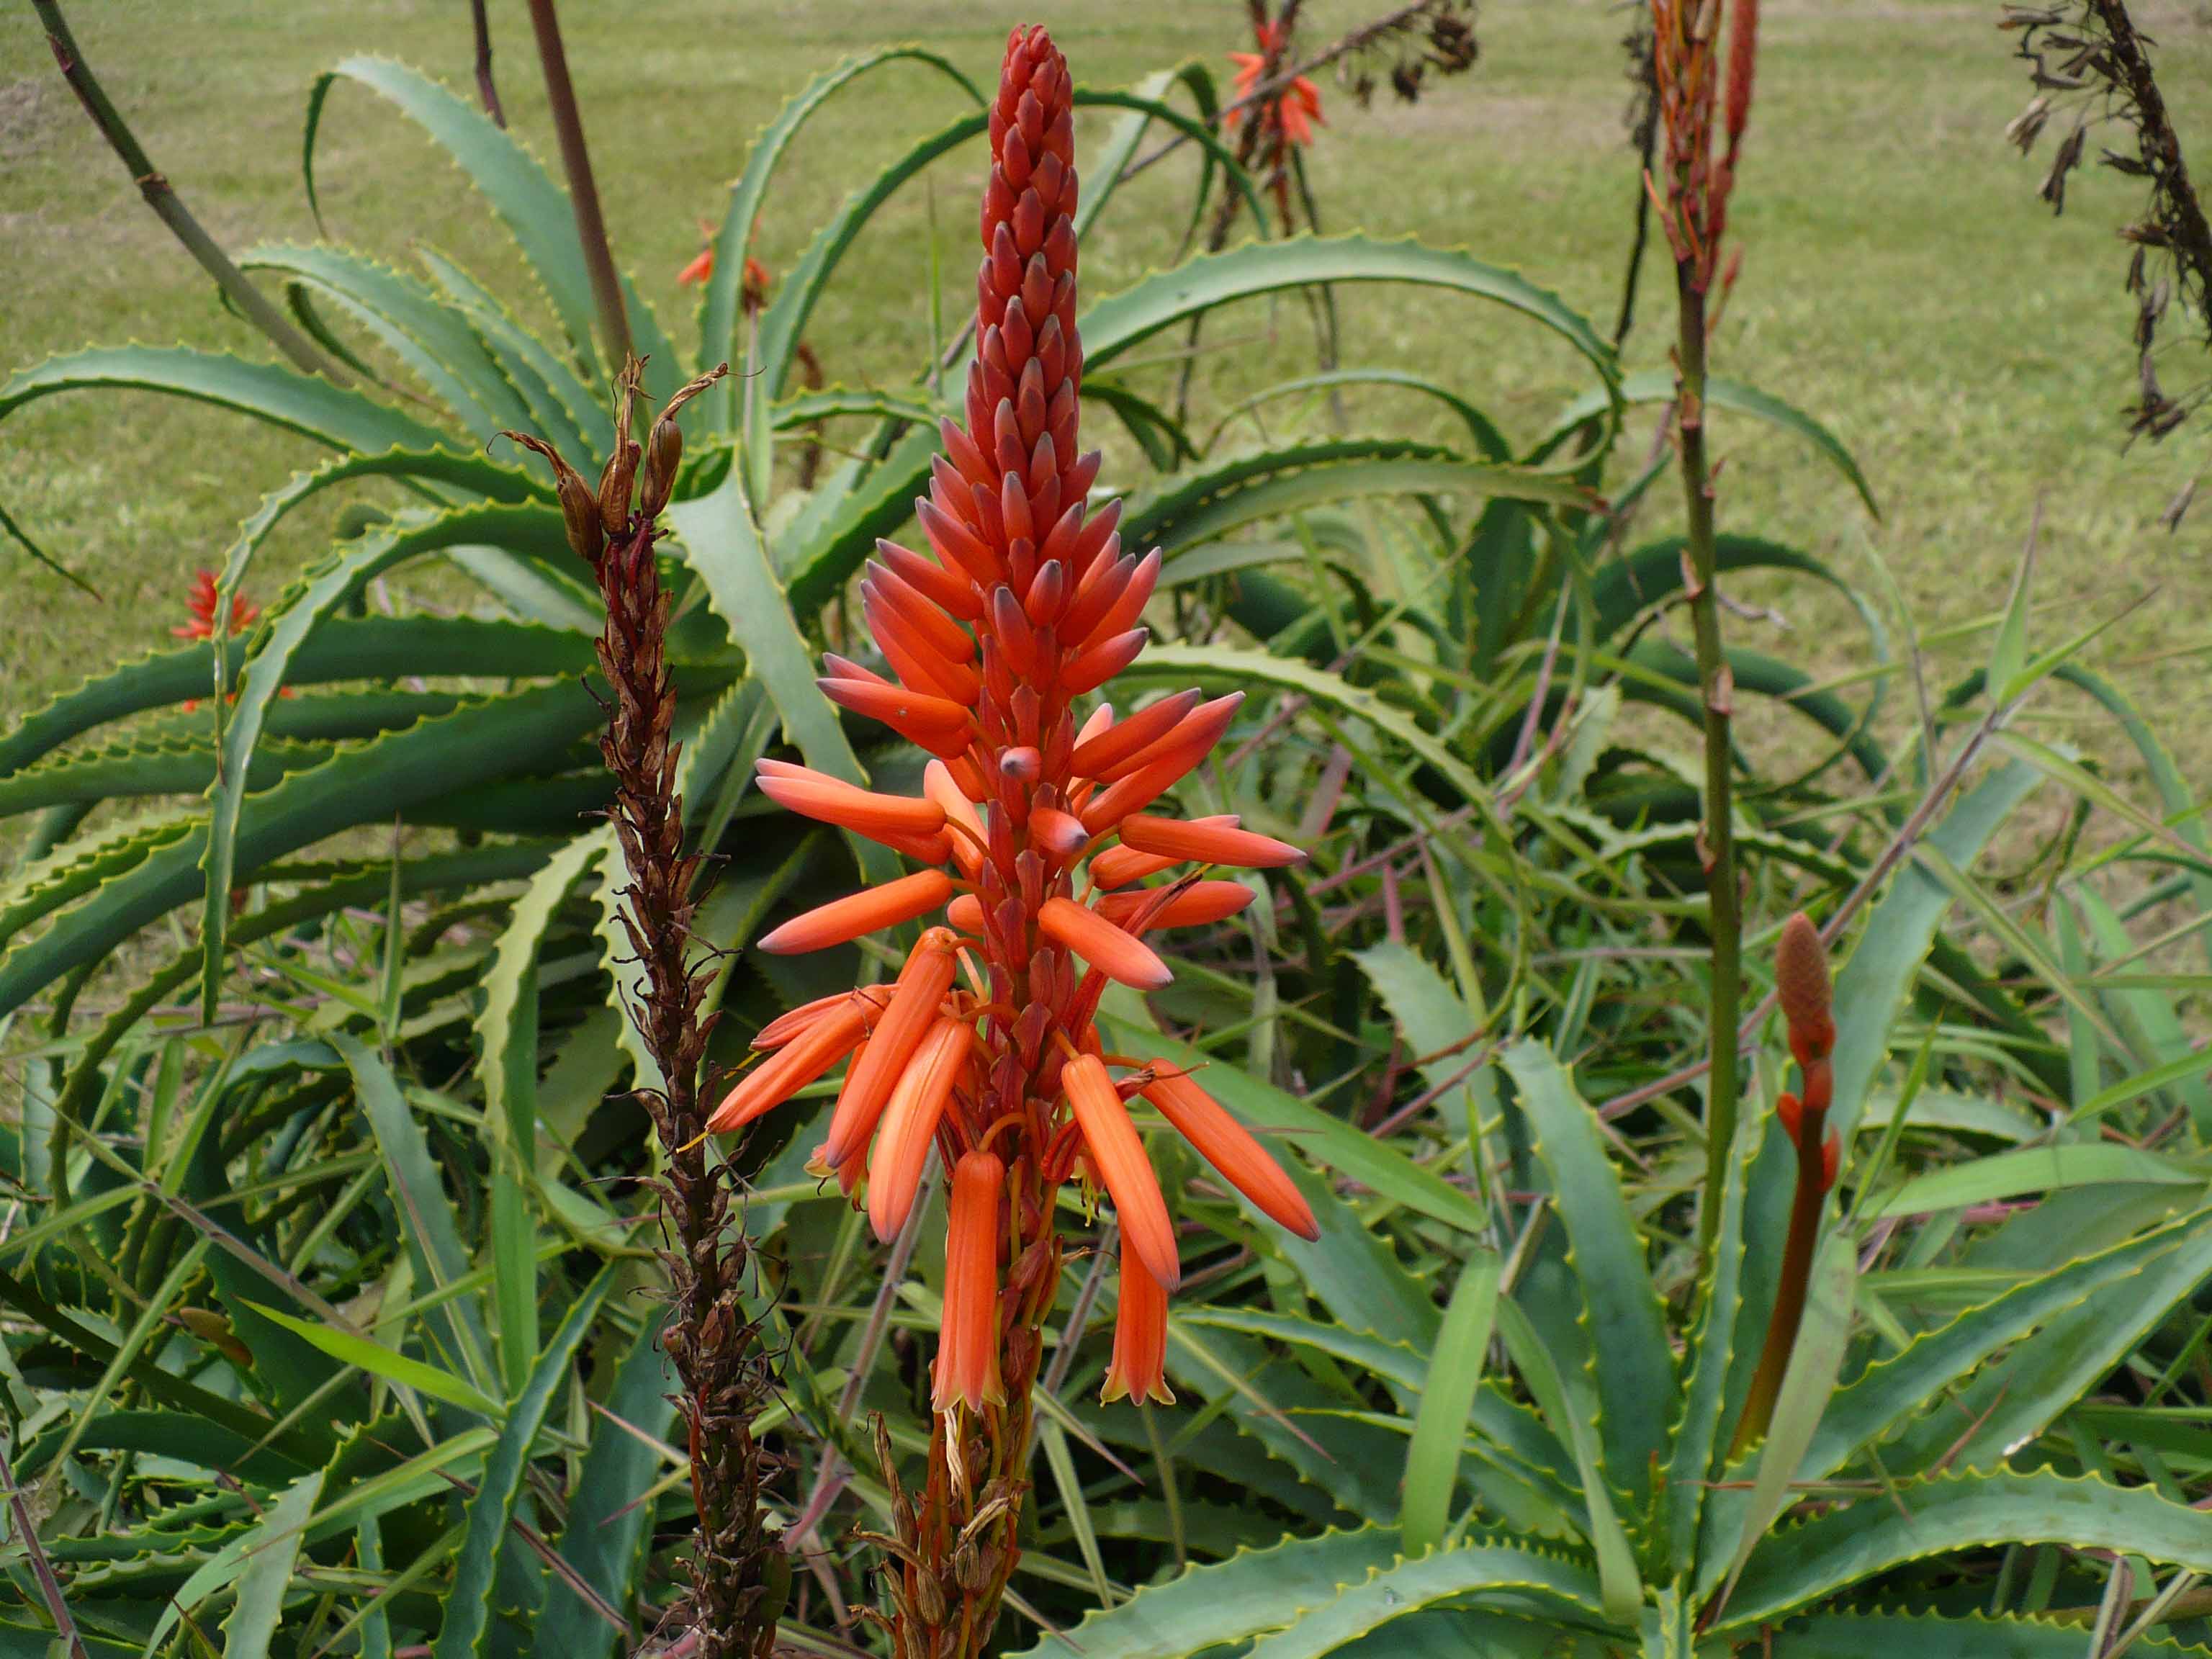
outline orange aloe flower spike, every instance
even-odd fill
[[[1100,1396],[1103,1404],[1127,1398],[1136,1403],[1172,1404],[1175,1397],[1165,1382],[1164,1372],[1168,1305],[1167,1292],[1132,1251],[1125,1236],[1121,1252],[1115,1334],[1111,1358]]]
[[[941,870],[927,870],[826,903],[787,921],[757,941],[757,948],[773,954],[803,953],[843,943],[883,928],[915,919],[943,906],[954,895],[952,879]]]
[[[878,1239],[889,1243],[902,1228],[909,1214],[935,1133],[972,1048],[974,1030],[967,1020],[948,1017],[940,1018],[925,1036],[893,1090],[869,1164],[868,1215]]]
[[[1153,1170],[1115,1085],[1098,1055],[1085,1054],[1070,1060],[1062,1069],[1061,1081],[1093,1166],[1111,1198],[1127,1245],[1162,1285],[1171,1290],[1180,1282],[1180,1271],[1173,1227]]]
[[[1003,1161],[988,1150],[964,1153],[955,1167],[951,1191],[943,1316],[934,1373],[933,1409],[943,1413],[956,1401],[975,1412],[985,1403],[1004,1403],[999,1355],[998,1284],[1000,1214],[1006,1173]]]
[[[1318,1239],[1319,1231],[1310,1205],[1286,1174],[1256,1139],[1188,1075],[1164,1069],[1146,1084],[1142,1093],[1222,1177],[1273,1221],[1309,1241]]]

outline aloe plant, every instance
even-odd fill
[[[1261,234],[1145,274],[1086,269],[1085,378],[1126,536],[1162,548],[1161,638],[1126,677],[1246,691],[1189,814],[1237,813],[1313,850],[1237,927],[1179,945],[1176,985],[1150,1000],[1110,996],[1105,1035],[1206,1074],[1230,1111],[1291,1141],[1322,1237],[1310,1244],[1261,1224],[1154,1133],[1170,1215],[1228,1242],[1194,1263],[1168,1331],[1175,1407],[1094,1407],[1113,1293],[1079,1254],[1046,1309],[1030,1532],[1007,1595],[1017,1617],[1067,1629],[1086,1652],[2079,1650],[2151,1618],[2134,1651],[2186,1651],[2185,1585],[2153,1618],[2069,1545],[2195,1570],[2176,1499],[2202,1480],[2189,1296],[2211,1128],[2182,976],[2142,963],[2160,905],[2212,893],[2188,781],[2077,643],[2031,647],[2027,582],[1990,626],[1990,666],[1890,720],[1921,667],[1897,612],[1816,557],[1750,535],[1717,535],[1723,574],[1767,571],[1844,594],[1868,629],[1866,675],[1844,687],[1733,645],[1739,694],[1771,701],[1790,738],[1780,763],[1740,753],[1736,836],[1755,939],[1799,903],[1849,939],[1834,1060],[1844,1200],[1807,1330],[1830,1334],[1750,1462],[1725,1460],[1776,1261],[1785,1153],[1754,1110],[1728,1158],[1721,1243],[1693,1275],[1701,963],[1697,767],[1677,751],[1703,726],[1692,656],[1668,642],[1680,541],[1632,528],[1662,471],[1619,441],[1673,377],[1626,374],[1601,336],[1556,295],[1458,249],[1355,235],[1272,240],[1254,184],[1212,136],[1215,89],[1201,68],[1074,90],[1080,118],[1109,125],[1085,173],[1081,231],[1121,192],[1149,134],[1172,131],[1190,155],[1191,224],[1224,199]],[[0,1130],[24,1216],[0,1237],[11,1478],[33,1524],[11,1535],[0,1652],[632,1651],[672,1601],[690,1522],[640,1183],[650,1128],[623,1091],[650,1082],[592,736],[597,620],[556,501],[492,434],[525,432],[584,471],[612,439],[596,310],[567,194],[462,97],[375,58],[343,63],[315,89],[307,175],[331,89],[372,90],[444,147],[542,289],[525,303],[420,249],[405,266],[328,242],[241,254],[349,386],[256,360],[141,345],[72,352],[0,386],[0,418],[39,397],[105,388],[167,391],[315,437],[332,451],[246,518],[221,564],[219,603],[252,591],[253,628],[99,673],[0,737],[0,805],[26,852],[0,890],[0,1000],[28,1079],[21,1121]],[[798,346],[856,238],[935,159],[980,144],[986,121],[957,64],[919,47],[872,53],[821,76],[763,128],[728,198],[695,351],[683,352],[633,292],[623,301],[657,398],[726,356],[737,373],[694,405],[664,572],[692,843],[719,861],[698,924],[725,1068],[774,1012],[881,972],[856,951],[816,969],[745,949],[783,914],[889,866],[860,843],[773,814],[747,786],[763,756],[899,789],[913,781],[816,690],[819,647],[850,647],[848,581],[880,536],[902,535],[945,413],[933,362],[797,391]],[[868,1415],[894,1467],[917,1468],[931,1433],[915,1333],[942,1316],[943,1264],[929,1243],[881,1270],[835,1194],[805,1174],[825,1103],[809,1093],[763,1119],[738,1168],[782,1393],[753,1426],[793,1465],[775,1519],[796,1542],[782,1641],[864,1652],[844,1535],[896,1531]],[[1146,361],[1212,311],[1329,284],[1340,304],[1410,290],[1438,307],[1467,299],[1567,348],[1585,386],[1547,425],[1510,433],[1469,391],[1391,362],[1258,370],[1241,359],[1211,423],[1177,417],[1177,362]],[[884,72],[941,87],[948,118],[830,216],[755,319],[739,304],[751,228],[805,121]],[[2013,716],[2053,681],[2088,701],[2143,762],[2149,809]],[[1974,860],[2039,786],[2123,828],[2084,853],[2069,841],[2004,888]],[[324,491],[380,491],[356,532],[278,594],[254,579],[271,532]],[[1711,407],[1776,424],[1834,471],[1839,499],[1873,495],[1842,443],[1768,394],[1711,377]],[[367,614],[376,580],[435,560],[472,584],[463,614]],[[786,441],[834,422],[836,461],[810,490]],[[1814,1481],[1849,1499],[1769,1533]],[[2069,1225],[1983,1219],[2027,1194]],[[1320,418],[1333,392],[1378,430]]]

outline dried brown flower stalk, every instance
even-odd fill
[[[607,613],[596,654],[612,696],[600,750],[617,788],[611,815],[629,878],[620,917],[640,974],[633,1018],[662,1076],[659,1088],[640,1091],[669,1163],[659,1188],[673,1310],[662,1338],[679,1376],[698,1520],[690,1601],[680,1614],[696,1659],[764,1659],[773,1646],[789,1569],[760,1504],[771,1462],[750,1426],[770,1397],[770,1364],[739,1292],[750,1266],[746,1235],[731,1222],[735,1180],[729,1164],[710,1159],[699,1094],[703,1057],[715,1017],[702,1011],[713,972],[692,932],[700,896],[701,855],[686,849],[672,727],[677,697],[664,653],[668,608],[654,548],[683,449],[677,410],[727,372],[726,364],[686,386],[668,401],[641,445],[630,436],[642,364],[631,359],[617,380],[617,444],[595,490],[542,440],[507,433],[553,463],[572,548],[592,567]]]
[[[2148,183],[2148,197],[2142,216],[2118,233],[2134,246],[2125,284],[2139,307],[2133,337],[2139,360],[2140,398],[2128,409],[2130,434],[2160,439],[2173,430],[2212,394],[2211,380],[2178,398],[2161,389],[2153,356],[2159,331],[2176,300],[2212,349],[2212,228],[2189,172],[2149,56],[2150,40],[2135,25],[2123,0],[2073,0],[2069,4],[2007,6],[2000,27],[2018,33],[2017,56],[2028,64],[2035,96],[2006,131],[2025,155],[2061,110],[2071,110],[2075,123],[2059,143],[2039,192],[2057,214],[2064,210],[2067,178],[2083,161],[2091,129],[2112,123],[2133,131],[2133,155],[2105,148],[2101,164]]]

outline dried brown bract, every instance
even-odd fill
[[[1368,106],[1378,84],[1387,82],[1395,95],[1406,103],[1418,100],[1431,73],[1451,76],[1474,68],[1480,56],[1474,0],[1422,0],[1418,3],[1404,6],[1350,30],[1327,56],[1339,58],[1340,80],[1363,108]]]
[[[2140,397],[2128,410],[2130,434],[2163,438],[2212,395],[2211,380],[2176,398],[2162,391],[2153,360],[2159,331],[2175,300],[2207,348],[2212,348],[2212,228],[2190,174],[2150,58],[2151,40],[2135,26],[2122,0],[2075,0],[2067,5],[2008,5],[1999,27],[2018,34],[2017,55],[2028,64],[2035,96],[2007,128],[2007,136],[2027,154],[2060,112],[2071,112],[2074,123],[2060,143],[2038,193],[2057,213],[2064,210],[2067,178],[2082,163],[2092,129],[2110,125],[2132,134],[2133,144],[2102,149],[2101,164],[2148,184],[2142,215],[2118,233],[2134,246],[2125,283],[2139,304],[2133,335],[2139,358]]]

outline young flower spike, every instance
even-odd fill
[[[1177,868],[1205,862],[1273,868],[1304,855],[1228,817],[1185,823],[1152,809],[1227,732],[1241,699],[1178,692],[1124,715],[1079,705],[1139,655],[1160,556],[1122,548],[1117,506],[1088,507],[1101,458],[1080,450],[1073,83],[1065,60],[1040,27],[1012,33],[988,119],[992,162],[981,210],[975,357],[917,518],[924,545],[882,543],[860,585],[860,615],[881,659],[824,659],[823,695],[928,751],[919,797],[875,793],[783,762],[760,763],[762,792],[800,814],[866,836],[929,867],[806,911],[757,942],[769,952],[817,950],[939,912],[890,988],[772,1023],[775,1053],[726,1098],[715,1122],[743,1122],[852,1054],[817,1162],[864,1201],[874,1232],[889,1240],[914,1216],[932,1148],[951,1176],[944,1318],[936,1359],[930,1481],[902,1528],[896,1604],[903,1650],[969,1659],[983,1649],[1015,1555],[1036,1379],[1061,1273],[1058,1192],[1081,1169],[1103,1187],[1128,1251],[1108,1398],[1162,1399],[1167,1297],[1180,1279],[1176,1224],[1124,1100],[1152,1088],[1165,1117],[1265,1212],[1310,1234],[1313,1218],[1280,1169],[1221,1109],[1162,1065],[1117,1079],[1095,1020],[1108,981],[1157,990],[1172,969],[1140,934],[1221,921],[1245,905],[1254,890]]]
[[[1801,911],[1789,918],[1778,941],[1775,965],[1777,990],[1790,1048],[1800,1070],[1800,1090],[1779,1093],[1776,1113],[1796,1157],[1797,1170],[1769,1327],[1735,1433],[1734,1449],[1740,1453],[1766,1433],[1802,1322],[1825,1202],[1838,1176],[1842,1147],[1837,1132],[1826,1127],[1826,1114],[1834,1102],[1831,1054],[1837,1037],[1832,1011],[1832,986],[1826,950],[1814,925]]]

